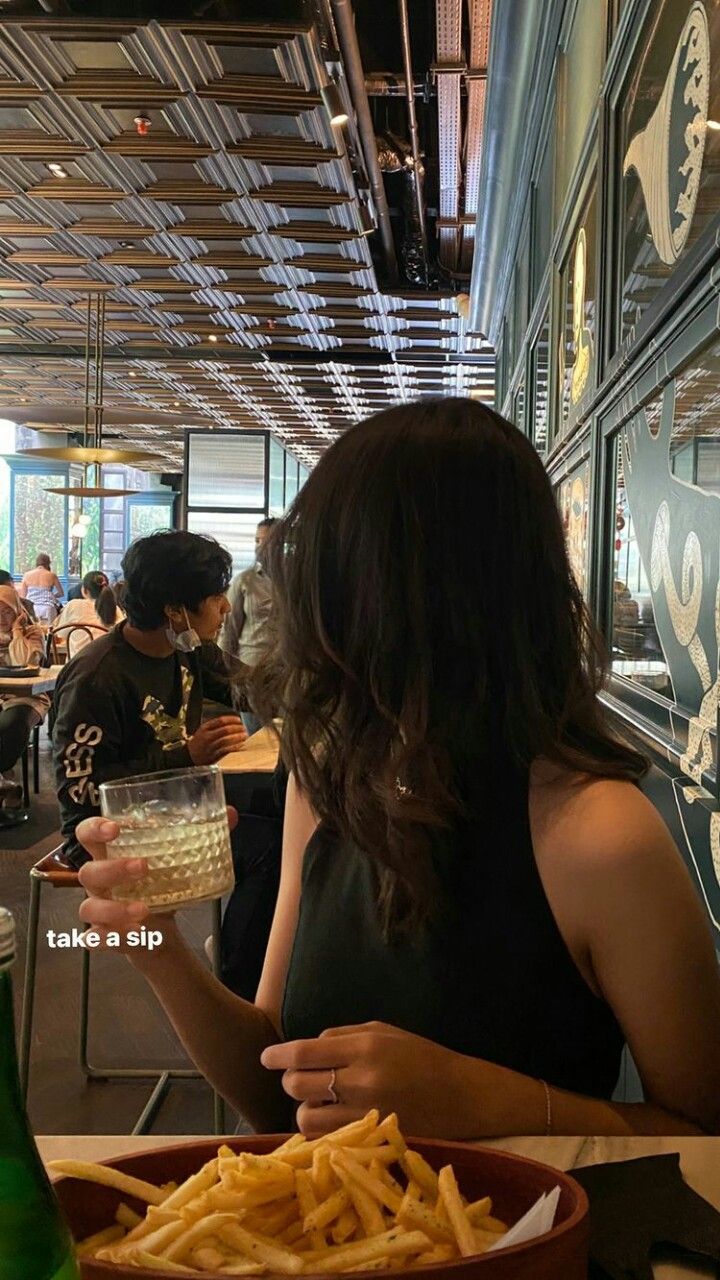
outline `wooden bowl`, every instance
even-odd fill
[[[550,1232],[530,1243],[448,1264],[412,1268],[412,1277],[432,1276],[434,1280],[578,1280],[587,1280],[589,1220],[586,1193],[570,1176],[538,1162],[501,1151],[470,1147],[459,1143],[413,1140],[409,1143],[437,1169],[451,1162],[456,1172],[461,1191],[470,1199],[491,1195],[494,1213],[512,1226],[542,1194],[559,1185],[561,1191],[555,1226]],[[123,1200],[142,1214],[147,1207],[110,1188],[71,1178],[61,1178],[54,1186],[76,1241],[113,1224],[116,1206]],[[104,1162],[131,1175],[156,1184],[172,1180],[180,1182],[198,1169],[217,1152],[218,1140],[206,1139],[148,1151]],[[81,1261],[82,1280],[167,1280],[167,1272],[139,1267],[124,1267],[93,1260]],[[234,1151],[271,1152],[283,1139],[279,1136],[228,1138],[227,1143]],[[391,1276],[396,1280],[398,1272],[371,1272],[373,1280]],[[217,1273],[203,1272],[204,1280],[222,1280]]]

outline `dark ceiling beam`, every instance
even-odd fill
[[[276,346],[269,350],[246,350],[213,352],[192,347],[167,349],[159,352],[157,348],[133,348],[128,351],[119,346],[106,350],[104,363],[108,366],[118,362],[175,364],[202,360],[212,364],[252,365],[281,363],[306,366],[338,363],[357,367],[384,365],[450,367],[460,365],[495,369],[495,354],[466,354],[461,356],[447,351],[408,351],[396,354],[376,350],[366,351],[353,351],[346,348],[321,351]],[[2,344],[2,355],[7,358],[24,359],[31,363],[40,360],[82,360],[84,355],[83,349],[76,346],[63,346],[56,342],[51,344],[34,344],[31,352],[23,345]]]

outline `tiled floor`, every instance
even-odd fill
[[[129,1133],[150,1093],[151,1085],[141,1081],[86,1081],[78,1063],[78,1033],[80,998],[80,961],[77,952],[48,948],[46,930],[71,929],[76,922],[82,890],[44,888],[42,892],[38,948],[34,1029],[28,1110],[35,1133]],[[90,1059],[104,1064],[168,1067],[190,1065],[149,988],[122,957],[101,953],[93,957],[91,973]],[[41,741],[41,795],[32,799],[40,821],[5,835],[12,848],[4,847],[0,830],[0,903],[14,913],[19,944],[14,974],[17,1025],[19,1029],[28,912],[30,867],[59,843],[57,829],[43,835],[52,824],[53,795],[49,744],[44,736]],[[175,1082],[152,1127],[156,1133],[212,1133],[212,1095],[204,1080]],[[202,905],[184,912],[183,929],[190,944],[199,950],[210,929],[210,908]]]

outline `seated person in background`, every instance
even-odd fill
[[[228,606],[226,595],[231,569],[231,556],[212,538],[181,531],[157,533],[134,542],[122,560],[127,584],[127,620],[88,646],[62,671],[55,690],[54,756],[66,857],[78,867],[87,858],[74,839],[79,819],[98,812],[100,783],[119,778],[194,765],[210,765],[243,744],[247,736],[238,715],[224,715],[200,725],[204,696],[231,707],[233,683],[243,676],[243,665],[222,653],[215,642]]]
[[[376,1108],[397,1114],[407,1133],[466,1141],[508,1134],[673,1134],[720,1131],[720,977],[707,914],[665,824],[638,786],[649,763],[618,735],[598,695],[605,681],[605,653],[573,574],[551,481],[533,445],[518,429],[478,401],[447,398],[397,406],[350,428],[323,454],[268,543],[275,633],[273,648],[252,672],[250,701],[266,722],[283,707],[282,756],[289,771],[278,901],[257,996],[252,1004],[223,988],[187,947],[171,913],[152,916],[164,942],[155,952],[129,951],[132,964],[147,977],[190,1055],[219,1091],[261,1132],[282,1132],[293,1114],[302,1133],[317,1137]],[[77,834],[98,860],[81,868],[81,920],[101,931],[135,929],[148,912],[142,903],[107,900],[115,885],[132,886],[145,871],[142,859],[101,860],[119,828],[108,821],[89,820]],[[624,1042],[630,1047],[645,1092],[642,1103],[613,1101]]]
[[[6,585],[11,587],[17,591],[13,576],[9,571],[4,570],[0,570],[0,585]],[[24,610],[31,620],[36,621],[37,618],[34,606],[30,600],[26,599],[19,600]]]
[[[114,593],[110,587],[106,575],[96,570],[84,576],[81,586],[81,598],[68,601],[53,626],[52,631],[62,643],[67,644],[68,658],[72,658],[93,639],[106,632],[125,618],[125,613],[117,606]],[[90,629],[91,635],[81,631],[71,633],[71,627],[84,626]]]
[[[48,695],[33,696],[0,691],[0,819],[20,806],[23,788],[10,776],[4,776],[16,765],[27,745],[33,728],[41,722],[49,706]],[[26,614],[14,587],[0,584],[0,667],[19,668],[38,665],[43,655],[44,639],[42,631]]]
[[[35,568],[25,574],[17,589],[20,599],[27,599],[34,605],[37,617],[44,621],[53,622],[59,610],[59,601],[63,596],[63,588],[56,574],[52,571],[50,557],[44,552],[37,556]]]

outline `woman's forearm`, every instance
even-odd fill
[[[267,1071],[260,1065],[260,1053],[269,1045],[280,1039],[267,1016],[254,1005],[238,997],[224,987],[185,945],[174,923],[163,922],[163,944],[155,951],[132,952],[131,961],[153,988],[182,1044],[197,1067],[213,1086],[258,1132],[285,1132],[291,1123],[291,1105],[276,1074]]]
[[[467,1058],[465,1071],[466,1083],[458,1083],[458,1098],[465,1098],[465,1107],[470,1099],[477,1098],[477,1132],[471,1132],[475,1126],[471,1118],[465,1125],[468,1139],[496,1136],[553,1134],[566,1136],[699,1135],[704,1132],[699,1125],[650,1103],[625,1104],[598,1099],[549,1086],[549,1099],[542,1081],[500,1066]]]

